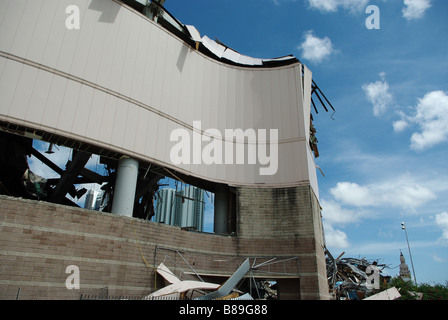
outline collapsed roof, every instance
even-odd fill
[[[240,53],[224,44],[218,40],[213,40],[205,35],[201,36],[200,32],[192,25],[185,25],[173,16],[164,6],[165,0],[121,0],[145,15],[187,43],[198,51],[214,59],[228,64],[246,67],[264,68],[268,68],[288,65],[300,62],[300,60],[292,54],[274,58],[254,58]],[[312,82],[312,95],[316,96],[324,109],[328,113],[328,107],[332,109],[334,115],[335,109],[314,80]],[[318,110],[312,98],[311,99],[312,105],[317,115]]]

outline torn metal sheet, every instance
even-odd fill
[[[199,32],[198,31],[194,26],[190,25],[185,25],[192,39],[196,42],[202,42],[202,39]]]
[[[226,47],[223,46],[212,40],[206,36],[204,35],[202,38],[202,44],[212,53],[216,56],[216,57],[221,58],[223,57],[225,50],[226,52]]]
[[[157,268],[157,273],[158,273],[167,281],[172,284],[181,282],[181,280],[176,276],[174,274],[171,270],[162,263],[160,263],[160,264]]]
[[[247,273],[250,269],[250,263],[248,258],[243,263],[229,279],[217,290],[206,295],[196,298],[196,300],[211,300],[228,295],[241,280]]]

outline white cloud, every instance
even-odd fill
[[[431,7],[431,0],[404,0],[404,5],[406,6],[402,9],[403,17],[408,20],[418,19],[422,17],[427,9]]]
[[[362,87],[366,95],[368,100],[373,104],[373,111],[375,116],[379,116],[383,114],[387,110],[393,99],[392,95],[389,91],[389,85],[385,79],[385,72],[380,73],[381,80],[372,83],[364,84]]]
[[[330,189],[330,192],[336,200],[340,201],[345,204],[348,205],[362,207],[366,206],[370,206],[374,204],[372,196],[371,191],[368,187],[364,187],[359,185],[355,183],[347,182],[338,182],[335,188]]]
[[[423,150],[445,141],[448,140],[448,95],[442,91],[435,91],[427,94],[421,99],[420,99],[416,109],[416,113],[412,120],[418,124],[422,131],[419,133],[414,133],[411,138],[411,147],[416,150]]]
[[[334,229],[332,225],[331,224],[327,224],[324,222],[325,241],[327,247],[336,248],[345,248],[349,247],[349,243],[348,239],[347,234],[340,230]]]
[[[365,9],[367,4],[369,0],[307,0],[310,7],[318,10],[325,13],[328,12],[336,12],[340,8],[349,11],[353,13],[356,12],[360,12]]]
[[[421,131],[413,133],[411,137],[411,149],[418,151],[422,151],[441,143],[448,141],[448,95],[442,91],[435,91],[427,93],[421,100],[420,98],[417,106],[413,108],[413,113],[410,117],[401,113],[401,120],[394,122],[394,131],[401,131],[412,123],[417,125]]]
[[[349,182],[340,182],[333,188],[330,191],[336,201],[346,205],[358,207],[380,207],[385,206],[401,208],[407,210],[414,210],[426,203],[436,198],[435,194],[431,190],[408,177],[396,177],[396,178],[386,181],[364,186]]]
[[[406,120],[402,119],[402,120],[395,121],[393,124],[394,131],[397,132],[401,132],[405,130],[409,125],[409,124]]]
[[[322,61],[333,53],[334,51],[333,45],[331,41],[328,37],[322,38],[317,37],[313,35],[312,31],[307,31],[305,34],[305,38],[302,44],[298,46],[298,49],[302,51],[303,58],[311,61],[317,63]]]
[[[439,214],[435,217],[436,224],[442,229],[442,239],[447,240],[448,240],[448,212],[444,212]]]
[[[359,221],[359,215],[352,210],[342,208],[338,202],[334,201],[328,201],[322,198],[321,202],[322,210],[322,216],[325,222],[332,225],[335,224],[342,224],[342,225],[350,223],[354,223]]]

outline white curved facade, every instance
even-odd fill
[[[108,0],[1,0],[0,5],[0,120],[72,138],[122,153],[143,161],[152,162],[196,177],[237,186],[284,187],[310,184],[318,197],[316,170],[309,143],[311,88],[311,72],[299,62],[280,67],[266,68],[235,66],[218,61],[201,53],[146,17],[117,1]],[[177,142],[169,140],[171,133],[177,129],[187,130],[193,139],[193,121],[200,121],[202,130],[211,128],[224,134],[226,129],[278,130],[278,169],[274,175],[260,175],[261,164],[174,164],[169,154]],[[80,29],[66,28],[66,21],[70,14],[65,11],[70,4],[80,8]]]

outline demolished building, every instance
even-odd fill
[[[321,212],[315,160],[318,155],[316,134],[312,113],[318,114],[317,100],[327,112],[332,107],[313,79],[311,71],[294,56],[266,59],[251,58],[203,35],[192,26],[182,24],[157,2],[150,10],[147,1],[91,0],[32,1],[6,0],[1,3],[5,11],[0,17],[0,181],[0,252],[2,263],[0,278],[0,298],[16,297],[18,292],[29,298],[66,298],[81,294],[66,288],[66,266],[79,266],[82,292],[107,289],[110,294],[145,296],[161,287],[156,268],[168,254],[167,266],[176,273],[179,264],[187,261],[192,267],[187,280],[221,284],[247,259],[257,260],[258,271],[254,272],[255,286],[275,282],[277,299],[329,299]],[[154,214],[153,198],[163,177],[169,177],[211,192],[215,195],[214,232],[209,234],[148,221]],[[225,142],[233,151],[231,164],[214,163],[198,166],[193,155],[190,163],[174,163],[171,156],[176,143],[170,136],[179,129],[187,131],[192,138],[205,134],[213,141],[221,141],[214,133],[232,129],[242,133]],[[278,133],[278,140],[271,140],[263,148],[278,151],[278,169],[274,174],[262,175],[265,163],[236,163],[237,150],[249,151],[252,144],[248,129]],[[100,184],[109,201],[102,212],[81,209],[76,202],[87,190],[82,185],[87,183]],[[33,147],[33,140],[44,141],[51,147],[63,146],[73,150],[64,168],[59,166]],[[27,160],[31,155],[55,172],[55,178],[41,178],[30,170]],[[69,6],[78,6],[82,19],[82,28],[73,30],[64,27],[67,17],[65,9]],[[85,168],[91,155],[97,155],[107,170],[104,175]],[[194,125],[195,120],[203,121],[200,133]]]

